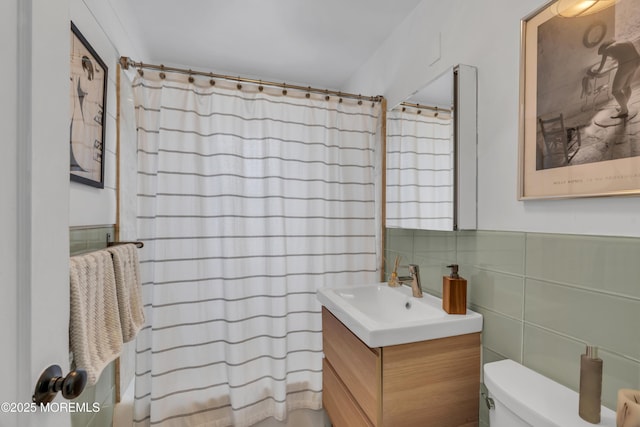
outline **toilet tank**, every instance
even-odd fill
[[[484,364],[484,382],[489,392],[489,397],[493,402],[494,407],[490,411],[490,427],[584,427],[603,426],[616,427],[615,412],[605,407],[601,407],[601,422],[597,424],[592,424],[580,418],[578,414],[578,393],[516,362],[507,359],[501,361]],[[580,375],[578,370],[575,375]]]

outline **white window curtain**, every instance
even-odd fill
[[[387,113],[386,225],[390,228],[453,230],[453,154],[452,121],[449,114],[441,113],[436,117],[423,111],[419,115],[417,109],[410,107],[404,108],[398,107]]]
[[[186,76],[170,75],[162,81],[148,72],[134,81],[138,132],[138,231],[145,246],[140,253],[147,326],[138,337],[134,419],[135,425],[192,426],[248,426],[271,416],[283,421],[290,410],[301,408],[321,409],[321,366],[322,348],[320,306],[314,294],[319,287],[376,281],[376,214],[375,161],[380,104],[310,95],[246,85],[240,89],[233,82],[201,80],[189,83]]]

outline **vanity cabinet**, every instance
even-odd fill
[[[323,404],[334,427],[413,427],[436,426],[441,427],[478,426],[480,378],[480,332],[407,344],[375,348],[368,347],[330,312],[324,306],[322,310],[324,360],[323,365]]]

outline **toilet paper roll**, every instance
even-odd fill
[[[618,391],[617,410],[617,416],[616,423],[617,427],[640,427],[640,390],[625,389],[621,389]]]

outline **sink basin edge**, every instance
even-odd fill
[[[386,283],[373,283],[371,284],[346,286],[337,288],[323,288],[317,291],[317,300],[364,343],[371,348],[437,339],[478,332],[482,330],[483,319],[481,314],[468,310],[466,315],[450,315],[442,310],[442,299],[426,293],[422,299],[412,298],[410,288],[389,288]],[[388,310],[385,321],[372,317],[395,303],[395,307]],[[364,313],[357,307],[363,307],[369,314]],[[413,311],[405,316],[405,309]],[[397,304],[403,305],[400,309]]]

